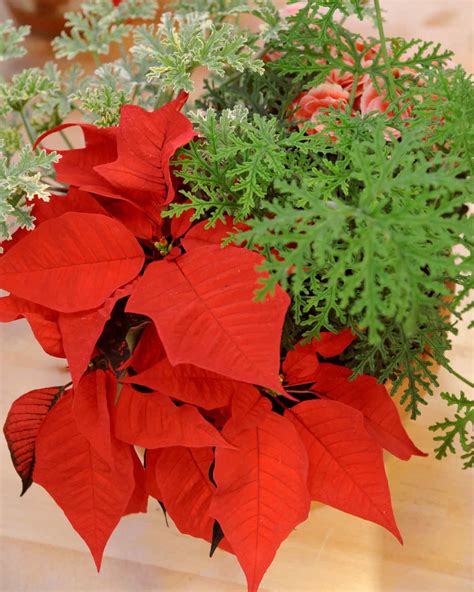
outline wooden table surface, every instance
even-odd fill
[[[298,527],[282,546],[262,583],[262,592],[467,592],[472,590],[473,517],[473,472],[462,471],[457,457],[438,462],[432,455],[434,444],[427,426],[451,411],[437,398],[432,400],[420,419],[408,425],[409,432],[418,446],[432,454],[426,459],[417,457],[409,462],[388,458],[387,465],[395,513],[406,544],[402,547],[382,528],[316,503],[307,522]],[[0,474],[1,494],[0,517],[2,531],[0,587],[1,592],[153,592],[241,592],[245,590],[243,575],[234,557],[220,551],[209,560],[207,544],[178,533],[172,524],[168,529],[156,501],[150,501],[148,515],[130,516],[124,519],[112,537],[106,550],[101,575],[97,573],[84,545],[50,497],[39,486],[33,486],[23,499],[19,497],[20,482],[11,465],[7,446],[0,445]],[[432,38],[456,50],[456,59],[472,71],[472,29],[473,3],[469,0],[385,0],[388,34]],[[11,402],[30,389],[67,382],[68,376],[64,362],[47,356],[34,341],[25,321],[0,326],[1,417],[3,422]],[[474,352],[464,324],[449,356],[459,373],[472,376]],[[460,391],[464,386],[443,371],[439,374],[441,390]],[[41,64],[47,54],[47,45],[38,38],[31,43],[35,53],[32,60]],[[0,0],[0,18],[5,14]]]

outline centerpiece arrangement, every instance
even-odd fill
[[[72,382],[29,392],[13,402],[3,430],[25,492],[33,482],[47,489],[89,548],[99,569],[105,545],[117,524],[127,514],[146,511],[149,497],[155,498],[180,530],[235,555],[246,574],[249,591],[256,591],[281,542],[307,517],[312,499],[379,524],[402,541],[393,513],[383,459],[384,450],[403,460],[423,454],[408,437],[391,396],[399,391],[402,407],[415,419],[437,385],[437,364],[456,374],[446,356],[471,287],[468,203],[471,184],[473,95],[471,80],[461,68],[450,65],[451,54],[426,41],[385,38],[379,0],[308,0],[277,9],[271,1],[257,0],[251,7],[235,0],[178,1],[155,23],[157,2],[150,0],[89,0],[78,13],[67,14],[67,29],[52,43],[58,59],[90,54],[96,63],[92,73],[57,63],[25,70],[0,83],[1,144],[0,227],[4,240],[0,268],[0,320],[26,318],[45,353],[67,360]],[[472,402],[463,394],[441,394],[458,412],[435,426],[439,458],[452,451],[458,437],[465,468],[474,464],[468,428],[473,421]],[[21,57],[27,29],[7,22],[0,26],[1,58]],[[374,37],[364,39],[349,29],[346,19],[374,19]],[[260,21],[257,34],[243,27],[247,14]],[[196,93],[194,84],[204,70],[204,88]],[[82,130],[83,144],[77,146],[72,127]]]

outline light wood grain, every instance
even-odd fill
[[[426,427],[441,416],[453,413],[437,398],[431,402],[420,420],[407,426],[417,445],[431,454],[427,459],[415,458],[407,463],[391,458],[387,459],[387,470],[391,484],[395,513],[406,544],[402,547],[387,533],[375,525],[315,504],[308,521],[299,527],[282,546],[262,583],[262,592],[467,592],[472,590],[473,516],[473,478],[471,473],[461,471],[459,459],[450,458],[440,463],[434,459],[432,435]],[[3,444],[0,451],[1,531],[0,591],[5,592],[112,592],[119,591],[156,592],[241,592],[245,589],[243,576],[235,558],[221,551],[209,560],[207,544],[178,533],[174,527],[167,528],[159,506],[151,501],[148,515],[129,516],[122,521],[107,547],[101,575],[97,575],[83,543],[69,525],[61,511],[41,488],[33,486],[24,498],[19,498],[20,482],[11,465],[7,447]],[[456,50],[458,62],[472,70],[472,25],[473,3],[468,0],[387,0],[382,3],[387,8],[388,34],[433,38]],[[64,383],[69,378],[64,362],[46,356],[35,342],[26,323],[19,321],[0,327],[0,377],[1,391],[0,414],[4,419],[12,400],[30,389]],[[464,325],[451,352],[452,363],[460,373],[472,376],[474,352]],[[463,386],[442,370],[440,374],[440,390],[460,390]],[[48,55],[44,41],[33,40],[34,61],[41,64]]]

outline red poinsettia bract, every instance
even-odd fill
[[[170,222],[160,217],[164,206],[176,197],[170,157],[195,136],[190,123],[180,112],[183,97],[150,114],[136,107],[124,107],[118,128],[99,129],[82,123],[86,148],[66,151],[57,166],[58,179],[71,185],[67,197],[52,195],[50,201],[33,205],[38,227],[31,232],[18,232],[0,260],[0,286],[10,294],[0,299],[0,321],[11,321],[25,317],[46,353],[68,359],[72,385],[28,392],[12,404],[4,429],[14,465],[23,482],[23,492],[35,481],[50,493],[89,548],[99,569],[106,542],[120,520],[129,513],[145,512],[149,495],[160,501],[181,532],[202,538],[236,555],[247,576],[249,590],[255,592],[282,542],[307,517],[312,499],[380,524],[401,539],[393,514],[382,454],[383,448],[402,459],[422,454],[408,438],[386,389],[368,375],[349,381],[351,371],[334,362],[355,338],[348,329],[336,335],[324,331],[319,339],[296,344],[281,361],[281,335],[290,300],[280,287],[262,302],[255,299],[263,256],[240,246],[220,247],[222,238],[244,226],[228,218],[207,230],[205,221],[191,223],[189,216]],[[134,446],[147,449],[143,462]]]

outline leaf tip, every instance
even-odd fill
[[[27,478],[27,479],[22,480],[22,489],[20,495],[21,498],[28,490],[31,486],[33,482],[31,478]]]

